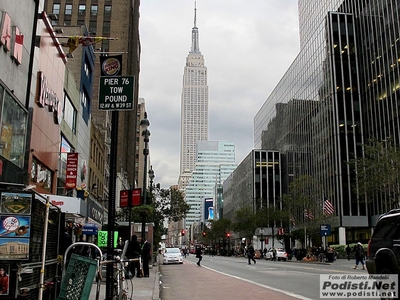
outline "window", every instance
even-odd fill
[[[104,17],[111,17],[111,10],[112,6],[108,5],[107,4],[104,8]]]
[[[74,134],[76,134],[77,113],[77,111],[73,105],[68,95],[66,93],[64,101],[65,105],[63,114],[65,123],[67,124]]]
[[[72,4],[66,4],[65,7],[65,15],[72,15]]]
[[[96,5],[91,5],[91,16],[97,16],[98,10],[98,6]]]
[[[52,13],[58,15],[60,14],[60,5],[59,3],[55,3],[54,2],[53,7]]]
[[[0,107],[3,107],[0,113],[1,128],[0,139],[0,155],[7,159],[22,169],[24,164],[24,156],[26,133],[26,124],[27,114],[10,94],[0,85]]]
[[[109,36],[110,34],[110,22],[108,22],[104,21],[103,24],[103,35],[105,36]]]
[[[90,21],[89,24],[89,32],[91,36],[95,36],[97,32],[97,22],[95,21]]]
[[[86,5],[79,5],[79,8],[78,13],[80,16],[85,15]]]

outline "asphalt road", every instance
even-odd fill
[[[256,300],[267,299],[281,300],[302,299],[321,299],[319,296],[320,274],[327,274],[340,275],[349,274],[366,275],[368,271],[359,269],[353,271],[354,262],[342,259],[329,264],[321,263],[308,263],[293,261],[289,262],[257,260],[256,264],[249,265],[246,258],[211,256],[204,255],[201,268],[194,264],[198,261],[193,254],[185,258],[182,265],[160,265],[161,278],[161,299],[165,300],[188,299],[242,299]],[[374,300],[379,298],[368,298]]]

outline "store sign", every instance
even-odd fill
[[[67,189],[71,189],[76,188],[77,177],[78,167],[78,153],[67,153],[67,157],[66,174],[66,181],[65,186]]]
[[[12,26],[12,20],[10,16],[7,12],[3,12],[0,21],[1,26],[0,29],[1,34],[0,39],[0,43],[5,51],[11,51],[11,56],[17,64],[22,64],[23,42],[24,37],[17,26]]]
[[[49,112],[53,112],[54,124],[61,124],[62,120],[62,103],[59,99],[56,93],[50,86],[46,77],[40,70],[37,77],[38,79],[38,88],[36,102],[39,107],[43,107],[47,106]]]

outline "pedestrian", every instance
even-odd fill
[[[355,255],[356,263],[353,269],[356,269],[359,263],[361,262],[362,266],[362,269],[365,270],[364,258],[365,254],[364,249],[361,243],[359,241],[355,247],[355,251],[354,249]]]
[[[197,265],[200,266],[200,263],[203,257],[202,256],[202,247],[199,245],[197,245],[196,248],[196,258],[198,258],[198,260]]]
[[[4,295],[8,295],[9,293],[9,276],[6,271],[6,268],[3,266],[1,266],[0,269],[0,294]]]
[[[132,235],[131,242],[129,245],[129,249],[128,254],[129,252],[129,258],[140,258],[141,254],[141,249],[140,244],[137,239],[138,239],[137,235]],[[130,265],[130,270],[133,278],[135,275],[136,272],[136,276],[139,278],[141,277],[140,262],[139,261],[135,262],[132,262]]]
[[[276,261],[277,250],[273,247],[272,252],[273,255],[273,259],[271,260]]]
[[[146,239],[142,246],[142,251],[143,269],[143,276],[145,277],[149,277],[149,264],[151,256],[151,245]]]
[[[249,245],[247,253],[248,253],[248,264],[251,264],[251,259],[254,263],[255,265],[256,263],[256,262],[254,258],[255,254],[255,251],[253,246],[251,245]]]
[[[351,251],[350,245],[348,244],[346,248],[346,252],[348,261],[350,261]]]

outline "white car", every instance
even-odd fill
[[[167,264],[174,263],[183,264],[183,257],[180,249],[178,248],[166,248],[163,255],[163,264]]]
[[[288,255],[284,249],[280,248],[276,248],[276,260],[280,261],[281,260],[286,261],[288,257]],[[266,253],[265,258],[267,260],[271,260],[273,259],[273,255],[272,248]]]

